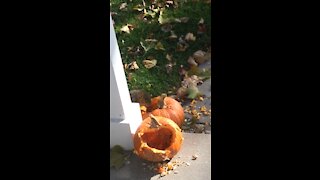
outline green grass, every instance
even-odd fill
[[[148,91],[152,96],[156,96],[162,93],[166,93],[171,90],[180,86],[181,80],[178,71],[180,65],[188,66],[187,61],[188,57],[198,50],[202,50],[206,51],[211,44],[211,5],[200,1],[178,1],[178,7],[164,7],[163,14],[164,19],[173,18],[190,17],[189,21],[186,23],[171,23],[173,26],[173,30],[178,37],[177,39],[173,40],[168,39],[171,33],[161,31],[161,25],[158,21],[159,14],[158,12],[154,18],[149,17],[147,21],[142,21],[137,16],[143,13],[133,9],[136,5],[141,4],[142,6],[142,0],[119,0],[111,0],[110,7],[112,12],[118,13],[112,17],[115,22],[115,28],[119,46],[123,62],[128,64],[133,61],[137,62],[139,69],[135,70],[126,70],[126,74],[130,91],[131,90],[136,89],[142,89]],[[185,36],[189,32],[194,34],[197,38],[196,41],[188,42],[189,46],[184,52],[177,52],[176,49],[178,39],[181,35]],[[145,52],[139,43],[142,42],[145,44],[144,40],[149,38],[152,39],[156,39],[162,43],[165,49],[164,51],[151,48],[149,51]],[[150,69],[145,68],[142,63],[142,61],[151,56],[157,60],[157,65]],[[168,75],[165,66],[169,62],[166,58],[166,54],[172,54],[175,65],[172,72]],[[197,34],[198,26],[198,22],[202,17],[207,30],[204,34],[199,35]],[[120,28],[127,24],[131,24],[135,27],[129,34],[120,31]],[[135,55],[128,53],[128,47],[136,48],[140,47],[142,53]],[[118,9],[122,3],[127,3],[128,5],[125,11]],[[151,0],[145,0],[146,8],[151,5]],[[161,2],[165,1],[156,1]]]

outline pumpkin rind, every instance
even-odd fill
[[[156,116],[160,116],[165,117],[172,120],[173,121],[180,127],[181,127],[185,119],[184,110],[180,103],[174,99],[170,97],[165,97],[164,100],[164,105],[162,109],[158,109],[158,107],[157,107],[160,100],[160,97],[156,97],[151,100],[151,113]]]
[[[143,159],[154,162],[161,162],[170,159],[177,154],[181,147],[183,140],[182,134],[181,130],[176,123],[169,119],[164,117],[154,116],[161,125],[157,128],[150,128],[151,117],[146,118],[141,124],[138,128],[134,136],[134,148],[137,155]]]

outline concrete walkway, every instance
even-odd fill
[[[150,168],[156,164],[148,162],[142,160],[133,154],[130,156],[125,166],[124,166],[118,170],[110,169],[110,180],[153,180],[157,179],[172,180],[195,180],[199,179],[204,180],[211,180],[211,134],[205,134],[183,133],[184,141],[181,149],[179,152],[170,162],[178,161],[183,163],[167,175],[162,177]],[[193,155],[199,156],[194,160],[192,160]]]

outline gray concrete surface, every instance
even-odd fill
[[[209,116],[203,115],[201,115],[201,117],[194,125],[190,126],[183,127],[184,132],[197,133],[202,133],[211,134],[211,114],[214,113],[211,104],[211,78],[205,80],[202,84],[198,85],[198,90],[202,93],[203,101],[201,101],[197,99],[195,105],[196,109],[198,110],[203,106],[204,106],[212,111]],[[210,60],[198,66],[200,70],[211,71],[211,60]],[[185,110],[191,104],[191,100],[190,100],[183,102],[182,105]],[[192,119],[192,115],[188,113],[185,113],[185,117],[188,122]]]
[[[179,152],[170,162],[177,160],[182,162],[189,163],[177,167],[176,169],[166,176],[160,177],[160,175],[153,170],[148,168],[156,163],[150,163],[140,159],[136,155],[132,154],[129,158],[125,166],[117,170],[113,169],[110,169],[110,180],[153,180],[157,179],[170,180],[211,180],[211,134],[205,134],[183,133],[184,139],[181,150]],[[195,160],[192,160],[192,155],[196,155],[199,157]]]

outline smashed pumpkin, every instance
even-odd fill
[[[149,108],[151,112],[154,116],[160,116],[165,117],[172,120],[173,121],[180,127],[181,127],[185,119],[184,110],[180,103],[176,100],[170,97],[168,97],[164,94],[162,95],[151,99],[150,107]],[[147,117],[148,116],[147,112],[143,117]]]
[[[138,128],[134,136],[134,152],[141,158],[149,161],[156,162],[160,162],[171,159],[173,157],[177,154],[181,147],[183,140],[182,134],[181,130],[176,123],[169,119],[164,117],[151,115],[145,119]]]

